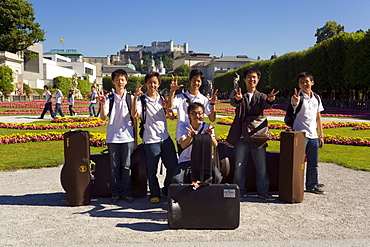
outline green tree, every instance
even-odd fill
[[[13,77],[12,75],[13,73],[12,69],[8,66],[0,66],[0,90],[1,92],[6,91],[12,91],[14,90],[13,81]]]
[[[2,0],[0,3],[0,50],[5,51],[16,53],[16,52],[24,50],[35,43],[45,40],[44,36],[46,32],[40,28],[40,24],[36,23],[34,15],[35,13],[31,3],[21,0]]]
[[[186,64],[183,64],[178,67],[174,69],[174,75],[179,76],[189,76],[191,71],[191,67]]]
[[[334,21],[329,21],[322,27],[317,29],[315,35],[316,38],[317,36],[317,40],[316,42],[317,44],[338,34],[342,32],[344,32],[344,26],[341,25]]]

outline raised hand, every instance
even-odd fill
[[[134,97],[138,98],[139,97],[144,93],[141,91],[141,90],[143,86],[144,85],[140,85],[140,87],[139,85],[134,94]]]
[[[214,90],[212,89],[211,97],[206,97],[209,99],[210,103],[214,104],[217,100],[218,99],[217,95],[218,89]]]
[[[182,87],[184,86],[182,85],[178,85],[178,76],[174,77],[172,74],[172,80],[170,86],[170,91],[174,91],[173,92],[177,90]]]
[[[270,103],[271,102],[275,100],[276,93],[277,95],[279,93],[279,91],[273,92],[275,91],[273,88],[272,90],[268,96],[267,99]]]
[[[191,137],[195,135],[196,133],[196,132],[190,124],[189,125],[189,129],[187,126],[186,128],[188,131],[188,137]]]
[[[301,93],[301,88],[297,93],[297,90],[298,89],[294,88],[294,93],[292,101],[292,104],[295,105],[293,106],[298,105],[299,98]]]
[[[211,126],[210,124],[208,127],[204,132],[205,133],[211,135],[213,134],[213,129],[216,127]]]
[[[103,92],[103,90],[98,90],[97,93],[97,99],[102,103],[100,104],[104,104],[106,102],[106,98]]]
[[[234,89],[235,93],[235,96],[234,97],[236,101],[238,101],[242,99],[242,95],[241,88],[237,88],[239,89]]]

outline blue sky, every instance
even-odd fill
[[[252,58],[268,59],[275,53],[279,56],[289,52],[301,51],[313,46],[316,41],[315,33],[317,28],[324,26],[327,21],[335,21],[345,26],[345,32],[354,32],[360,29],[366,30],[370,29],[370,4],[368,0],[311,0],[307,1],[295,0],[231,0],[227,1],[219,0],[190,0],[186,1],[168,0],[154,0],[150,1],[138,0],[28,0],[33,4],[36,20],[46,32],[46,41],[42,42],[44,46],[44,53],[54,48],[61,49],[74,49],[86,56],[105,56],[117,53],[124,45],[135,46],[141,44],[150,46],[153,41],[164,41],[173,40],[175,45],[189,42],[189,49],[196,52],[209,53],[213,56],[218,56],[222,54],[226,56],[247,55]],[[64,44],[58,43],[61,38],[65,40]]]

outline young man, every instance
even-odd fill
[[[323,129],[322,125],[321,114],[320,112],[324,110],[320,99],[318,95],[315,96],[312,90],[312,86],[314,85],[314,80],[312,75],[306,71],[298,75],[298,85],[300,89],[297,94],[297,89],[291,99],[291,103],[295,112],[295,110],[300,102],[300,97],[303,97],[303,104],[301,110],[298,112],[293,125],[293,129],[300,131],[304,131],[306,134],[306,155],[307,159],[306,180],[306,192],[321,194],[326,193],[319,187],[318,178],[318,149],[323,147],[324,143]]]
[[[93,86],[91,88],[90,98],[89,113],[90,114],[89,117],[97,117],[97,115],[95,111],[95,105],[97,101],[97,97],[96,88],[97,87]]]
[[[45,96],[45,103],[44,108],[39,119],[43,119],[47,111],[49,111],[51,115],[52,119],[54,116],[52,109],[52,96],[49,90],[47,85],[44,86]]]
[[[159,95],[157,91],[160,85],[160,75],[156,72],[152,72],[147,74],[144,79],[147,90],[146,95],[141,91],[142,85],[137,88],[134,97],[134,103],[132,109],[132,117],[136,117],[141,114],[142,122],[145,118],[144,130],[142,138],[144,146],[147,162],[147,171],[150,193],[150,202],[155,203],[159,203],[161,194],[157,176],[159,158],[161,158],[166,168],[166,176],[162,193],[167,196],[168,190],[168,186],[170,185],[174,171],[177,165],[177,159],[175,147],[167,129],[166,114],[167,112],[165,99]]]
[[[56,89],[55,94],[55,99],[56,105],[55,110],[53,115],[55,115],[52,117],[56,117],[57,113],[59,113],[61,117],[64,117],[64,115],[61,108],[61,105],[63,101],[63,94],[61,90],[60,90],[56,84],[55,86],[54,84],[53,89]]]
[[[192,150],[192,144],[193,136],[197,134],[207,134],[211,135],[212,139],[212,144],[215,148],[218,144],[214,134],[213,128],[210,123],[203,122],[205,111],[205,107],[201,104],[196,102],[188,105],[187,111],[189,120],[190,118],[190,123],[184,123],[180,126],[179,135],[180,137],[178,141],[179,145],[183,148],[183,152],[181,154],[179,158],[179,164],[175,171],[174,178],[175,182],[180,183],[189,182],[184,180],[184,176],[189,163],[190,163]]]
[[[109,122],[107,127],[106,140],[111,161],[111,176],[112,202],[117,203],[120,198],[128,202],[133,202],[132,194],[131,173],[131,155],[134,149],[134,124],[131,119],[131,116],[127,102],[133,100],[133,96],[128,94],[125,88],[128,78],[126,71],[119,69],[112,72],[112,81],[115,87],[115,94],[107,100],[102,91],[97,93],[101,104],[100,118],[104,121],[109,114]],[[109,103],[113,100],[113,104]]]
[[[176,109],[177,113],[178,120],[176,128],[176,138],[177,142],[181,137],[179,133],[180,133],[180,126],[185,123],[189,123],[189,118],[187,112],[187,108],[190,103],[198,102],[204,106],[205,112],[211,122],[215,121],[216,116],[215,111],[215,103],[217,100],[217,90],[212,92],[210,99],[206,97],[199,92],[199,88],[201,87],[204,78],[203,73],[199,70],[195,69],[191,71],[189,78],[190,84],[190,88],[184,93],[174,96],[177,89],[181,88],[184,85],[178,85],[178,78],[176,75],[176,79],[173,77],[169,96],[167,106],[168,109]],[[182,151],[181,145],[178,145],[178,154],[180,155]]]
[[[244,73],[244,81],[246,85],[247,93],[243,94],[242,95],[241,88],[235,89],[231,94],[231,105],[236,107],[236,114],[226,141],[234,146],[235,160],[235,166],[234,183],[238,184],[239,187],[242,194],[246,192],[245,180],[246,174],[246,168],[249,154],[251,155],[256,169],[256,185],[259,198],[269,201],[276,200],[268,193],[269,185],[269,180],[266,168],[266,152],[267,142],[259,143],[258,144],[249,142],[247,138],[243,138],[243,121],[249,122],[261,115],[263,115],[263,110],[271,108],[271,107],[274,102],[276,93],[273,89],[269,95],[259,92],[256,88],[261,77],[261,73],[257,67],[248,67]]]

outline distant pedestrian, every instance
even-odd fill
[[[69,103],[69,108],[70,116],[75,116],[77,115],[75,111],[73,110],[74,102],[75,94],[74,96],[74,91],[73,89],[69,91],[68,99]]]
[[[47,111],[49,111],[52,117],[54,117],[52,109],[52,96],[47,85],[44,86],[45,96],[45,103],[44,108],[39,119],[43,119]]]
[[[91,87],[90,100],[89,111],[90,117],[97,117],[97,115],[95,109],[95,105],[97,102],[97,98],[96,87],[94,86]]]
[[[55,85],[54,84],[53,89],[57,90],[55,92],[55,100],[56,104],[53,116],[53,118],[56,117],[57,113],[59,113],[61,117],[63,117],[65,116],[62,111],[61,106],[62,102],[63,104],[63,99],[64,97],[62,91],[57,87],[59,86]]]

